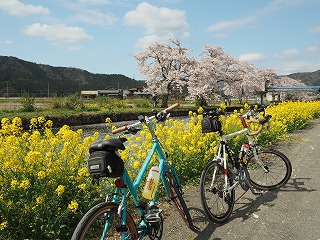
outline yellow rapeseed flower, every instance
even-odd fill
[[[40,204],[44,203],[44,197],[40,196],[36,198],[36,201],[37,205],[42,205]]]
[[[7,228],[8,227],[8,223],[9,222],[5,221],[1,223],[0,226],[0,231],[1,231]]]
[[[202,107],[199,107],[197,111],[198,111],[199,114],[201,114],[205,111],[204,110]]]
[[[46,120],[45,127],[48,128],[52,128],[53,124],[52,120],[48,120],[47,122]]]
[[[140,167],[140,161],[134,161],[133,165],[134,169],[139,169]]]
[[[79,185],[78,184],[78,188],[84,191],[86,190],[86,184],[84,183]]]
[[[17,180],[13,179],[11,182],[11,187],[14,191],[19,185],[19,182]]]
[[[25,189],[29,188],[30,184],[30,182],[27,178],[26,180],[22,180],[22,181],[19,186],[20,189],[27,190]]]
[[[107,117],[105,121],[107,123],[112,123],[112,122],[111,118]]]
[[[77,211],[78,207],[78,202],[76,200],[72,200],[70,204],[68,204],[68,208],[73,212],[75,213]]]
[[[59,195],[57,196],[60,196],[64,193],[65,189],[66,188],[62,185],[60,185],[56,188],[55,192]]]
[[[45,178],[46,177],[46,173],[43,171],[39,171],[37,175],[38,176],[38,180],[39,178],[40,180]]]

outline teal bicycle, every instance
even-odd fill
[[[133,181],[123,163],[122,159],[116,154],[119,149],[124,151],[126,138],[113,138],[93,144],[90,148],[90,157],[88,163],[89,172],[94,179],[98,179],[101,177],[108,177],[115,178],[115,190],[111,201],[106,201],[98,204],[90,209],[83,217],[78,224],[72,236],[72,240],[97,239],[142,239],[147,236],[152,240],[161,239],[163,232],[163,223],[162,210],[156,206],[160,179],[163,184],[168,200],[174,202],[182,218],[189,227],[193,229],[192,219],[183,197],[183,192],[180,180],[175,170],[166,160],[167,155],[163,150],[155,132],[155,128],[157,123],[165,121],[169,115],[168,113],[180,105],[177,103],[168,108],[149,117],[139,116],[139,122],[118,128],[111,132],[115,134],[125,131],[134,134],[141,130],[141,124],[145,124],[150,132],[152,137],[153,144],[135,180]],[[146,199],[141,200],[138,195],[138,189],[149,167],[152,157],[156,153],[159,160],[159,165],[154,167],[158,168],[159,181],[149,181],[153,186],[155,191],[150,200],[145,201]],[[130,194],[139,215],[134,217],[130,212],[127,201]]]

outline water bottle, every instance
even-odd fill
[[[160,170],[158,166],[153,166],[150,170],[148,175],[146,183],[142,194],[144,198],[151,200],[154,198],[157,188],[159,180],[160,172]]]

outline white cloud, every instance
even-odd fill
[[[90,5],[103,5],[108,4],[112,1],[108,0],[79,0],[80,3]]]
[[[10,45],[14,43],[10,40],[2,40],[4,41],[0,41],[0,44],[6,45]]]
[[[265,7],[261,9],[260,9],[255,12],[256,16],[260,16],[267,15],[271,13],[275,12],[284,8],[287,9],[291,7],[296,7],[307,4],[315,0],[272,0],[274,1],[269,1],[269,4]]]
[[[110,14],[109,15],[102,13],[98,11],[88,9],[88,10],[79,11],[79,12],[74,15],[71,19],[73,20],[82,22],[96,25],[109,26],[113,25],[117,20],[117,19],[114,15]]]
[[[265,56],[263,54],[259,53],[246,53],[248,54],[243,54],[239,56],[239,60],[241,61],[256,62],[262,61],[265,60]]]
[[[296,49],[291,49],[287,50],[283,52],[280,54],[275,55],[275,58],[284,58],[289,59],[299,57],[300,55],[299,51]]]
[[[230,20],[221,21],[213,24],[206,29],[208,31],[216,32],[223,31],[231,31],[235,30],[248,28],[251,27],[263,17],[267,16],[271,13],[281,9],[284,8],[292,7],[296,7],[300,5],[305,4],[309,1],[313,1],[311,0],[272,0],[274,1],[269,1],[269,4],[265,7],[257,10],[253,12],[246,17],[240,19]]]
[[[278,75],[285,75],[293,73],[302,72],[312,72],[320,69],[320,61],[319,63],[315,63],[303,61],[286,61],[288,62],[283,62],[275,66],[276,71]]]
[[[139,48],[144,49],[148,47],[148,46],[153,44],[157,42],[159,43],[166,42],[167,39],[164,39],[156,35],[149,35],[147,36],[142,37],[144,38],[139,39],[135,45],[136,48]]]
[[[308,31],[311,33],[320,33],[320,26],[316,26],[312,28]]]
[[[109,0],[65,0],[60,3],[65,7],[69,9],[71,9],[75,11],[79,11],[88,9],[93,6],[97,6],[98,7],[109,4],[112,2]]]
[[[48,15],[50,14],[50,10],[47,8],[39,5],[35,6],[30,4],[26,4],[21,2],[17,0],[1,0],[0,3],[0,9],[1,9],[7,12],[11,15],[18,16],[23,16],[37,14]]]
[[[85,32],[85,30],[79,27],[73,27],[67,26],[63,24],[55,25],[49,25],[45,24],[35,23],[25,28],[24,33],[29,36],[39,37],[49,41],[55,42],[53,43],[58,44],[70,44],[85,40],[89,40],[93,38]]]
[[[231,21],[224,21],[218,22],[212,25],[207,28],[207,31],[211,31],[215,32],[220,31],[229,31],[237,29],[249,27],[255,20],[254,18],[249,17],[247,18],[239,19]]]
[[[309,47],[306,50],[306,52],[307,56],[314,57],[320,57],[320,46],[314,45]]]
[[[182,33],[183,36],[188,36],[188,25],[186,19],[185,11],[174,9],[165,8],[163,7],[159,8],[145,2],[138,4],[135,10],[127,12],[124,17],[125,23],[130,26],[141,26],[146,29],[148,34],[160,34],[158,35],[164,34],[168,36],[173,37],[177,33]]]

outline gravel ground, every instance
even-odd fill
[[[188,228],[179,215],[174,206],[166,203],[162,205],[164,220],[164,233],[162,239],[168,240],[193,239],[227,240],[231,239],[244,240],[278,240],[287,239],[298,240],[302,239],[315,240],[320,239],[320,196],[318,191],[320,187],[320,119],[312,122],[302,130],[297,131],[291,135],[292,139],[286,142],[279,143],[273,147],[287,155],[292,164],[293,170],[291,178],[285,186],[279,190],[267,192],[262,195],[254,195],[250,191],[245,192],[239,187],[236,189],[237,201],[228,222],[222,225],[218,225],[211,222],[207,219],[202,208],[200,200],[199,187],[184,187],[185,199],[197,230],[193,231]]]

